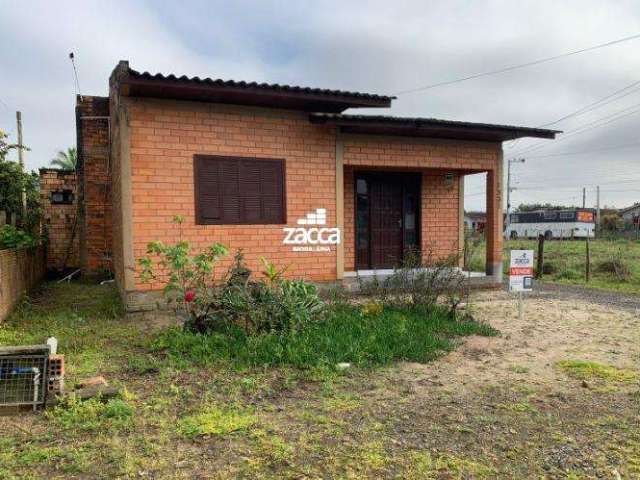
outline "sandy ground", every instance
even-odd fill
[[[572,359],[595,361],[620,368],[635,369],[640,368],[640,314],[583,300],[542,298],[524,299],[523,319],[519,319],[516,299],[505,292],[482,292],[474,296],[471,308],[476,318],[490,324],[502,332],[500,337],[473,337],[465,339],[462,346],[439,361],[429,365],[407,364],[402,368],[410,377],[415,375],[415,382],[423,382],[425,377],[434,381],[446,381],[470,388],[483,384],[507,383],[523,377],[513,370],[526,369],[528,382],[535,385],[545,385],[555,388],[574,388],[572,384],[565,384],[555,365],[558,361]]]

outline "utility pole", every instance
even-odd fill
[[[509,159],[507,169],[507,204],[505,232],[505,239],[507,239],[508,234],[507,232],[510,225],[511,193],[515,188],[511,186],[511,167],[512,163],[524,163],[526,159],[522,158],[517,159]]]
[[[583,187],[582,192],[582,208],[586,208],[586,187]]]
[[[23,147],[22,119],[21,112],[16,110],[17,131],[18,149],[18,157],[21,170],[24,174],[25,169]],[[26,187],[27,186],[23,187],[21,195],[22,197],[23,221],[26,216],[27,210],[26,191]]]
[[[600,188],[598,185],[596,188],[596,225],[595,223],[596,230],[596,234],[600,234],[601,223],[600,222]]]

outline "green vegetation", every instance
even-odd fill
[[[637,373],[631,370],[621,369],[611,366],[591,361],[581,360],[564,360],[557,363],[557,366],[568,373],[572,377],[583,380],[591,380],[595,379],[602,380],[606,382],[618,382],[623,383],[635,381],[638,377]]]
[[[348,362],[358,366],[386,365],[396,360],[427,362],[455,347],[454,337],[474,334],[491,336],[498,333],[488,325],[469,320],[452,320],[445,308],[410,311],[388,308],[377,314],[363,314],[359,308],[347,305],[338,305],[331,308],[324,321],[312,324],[300,332],[270,333],[258,336],[247,335],[243,329],[230,327],[224,331],[205,335],[174,328],[166,330],[153,342],[153,349],[159,353],[165,353],[177,364],[193,363],[199,365],[208,365],[218,362],[228,363],[238,368],[281,365],[289,365],[300,368],[313,367],[332,367],[341,362]]]
[[[205,335],[169,328],[152,315],[124,318],[118,295],[112,285],[70,284],[44,284],[0,328],[0,344],[41,343],[50,335],[57,336],[66,359],[68,389],[85,376],[101,374],[122,391],[120,398],[79,401],[70,399],[43,413],[0,417],[0,479],[79,478],[409,478],[563,478],[567,476],[566,438],[575,438],[590,446],[588,450],[570,449],[572,470],[576,476],[607,477],[615,467],[625,479],[640,475],[640,431],[636,420],[640,397],[632,381],[617,385],[621,390],[601,393],[595,389],[569,388],[562,382],[562,399],[537,383],[535,392],[525,390],[536,369],[525,375],[510,375],[509,382],[478,388],[466,373],[447,376],[461,365],[480,364],[471,357],[447,359],[438,367],[396,364],[395,359],[426,361],[455,346],[460,335],[496,333],[487,326],[459,317],[454,321],[445,306],[443,315],[387,306],[328,304],[326,321],[329,332],[311,329],[296,343],[286,334],[247,335],[242,328]],[[338,371],[333,368],[338,361],[351,362],[353,367]],[[233,348],[230,334],[240,339]]]
[[[77,166],[77,149],[74,147],[70,147],[65,150],[61,150],[57,152],[56,157],[52,159],[50,163],[54,167],[64,170],[76,170]]]
[[[590,241],[591,267],[591,280],[588,284],[585,280],[585,240],[553,240],[545,242],[545,265],[543,281],[547,281],[585,286],[631,293],[640,293],[640,241],[630,240],[613,240],[599,239]],[[509,253],[510,249],[530,249],[535,251],[537,256],[537,240],[511,240],[504,243],[504,273],[508,272]],[[472,271],[484,271],[485,259],[485,243],[483,242],[474,250],[472,259],[468,262]]]
[[[187,416],[181,419],[178,428],[179,433],[188,438],[194,438],[204,436],[222,436],[234,432],[246,430],[257,422],[255,418],[252,414],[227,409],[225,410],[214,407],[209,407],[203,412]]]

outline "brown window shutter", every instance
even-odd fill
[[[284,160],[196,155],[194,159],[194,177],[197,223],[202,224],[277,224],[286,222]]]

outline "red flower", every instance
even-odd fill
[[[190,290],[186,292],[185,291],[184,300],[186,303],[191,302],[195,299],[196,295],[196,294],[195,290]]]

